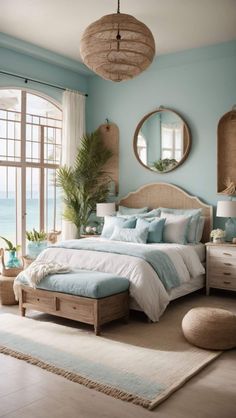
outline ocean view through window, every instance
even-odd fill
[[[62,131],[62,111],[58,106],[46,98],[34,93],[18,89],[0,89],[0,235],[5,237],[21,245],[24,253],[25,245],[25,231],[34,228],[38,230],[50,231],[61,229],[61,198],[56,187],[56,170],[59,166],[61,161]]]

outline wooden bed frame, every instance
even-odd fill
[[[25,286],[20,286],[20,291],[19,306],[21,315],[25,315],[26,308],[37,310],[55,315],[88,323],[95,325],[95,330],[99,334],[101,324],[123,316],[127,317],[127,306],[124,298],[120,297],[112,299],[108,301],[108,297],[103,299],[103,307],[105,314],[105,321],[101,320],[97,321],[97,315],[96,311],[97,307],[96,302],[92,303],[87,298],[50,291],[29,288]],[[202,213],[205,218],[205,222],[202,241],[204,243],[209,241],[210,233],[212,226],[212,217],[213,207],[204,203],[196,197],[190,195],[178,187],[170,184],[162,183],[154,183],[143,186],[136,191],[129,194],[120,200],[119,204],[129,207],[138,208],[147,206],[151,209],[162,207],[185,209],[202,208]]]

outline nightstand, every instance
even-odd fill
[[[206,244],[207,263],[206,286],[206,293],[208,296],[211,288],[225,289],[227,290],[236,291],[236,244],[226,243],[218,244],[210,243]]]

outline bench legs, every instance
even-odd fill
[[[25,316],[26,312],[26,308],[25,308],[21,306],[20,307],[20,314],[23,318]]]
[[[95,335],[99,336],[101,332],[101,327],[99,325],[95,324],[94,327]]]

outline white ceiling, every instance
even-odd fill
[[[151,30],[155,38],[157,55],[210,45],[236,39],[236,0],[121,0],[121,12],[131,14],[146,24]],[[106,14],[115,13],[117,6],[117,0],[0,0],[0,31],[12,36],[32,43],[76,60],[80,60],[79,49],[79,42],[84,29],[95,20]]]

